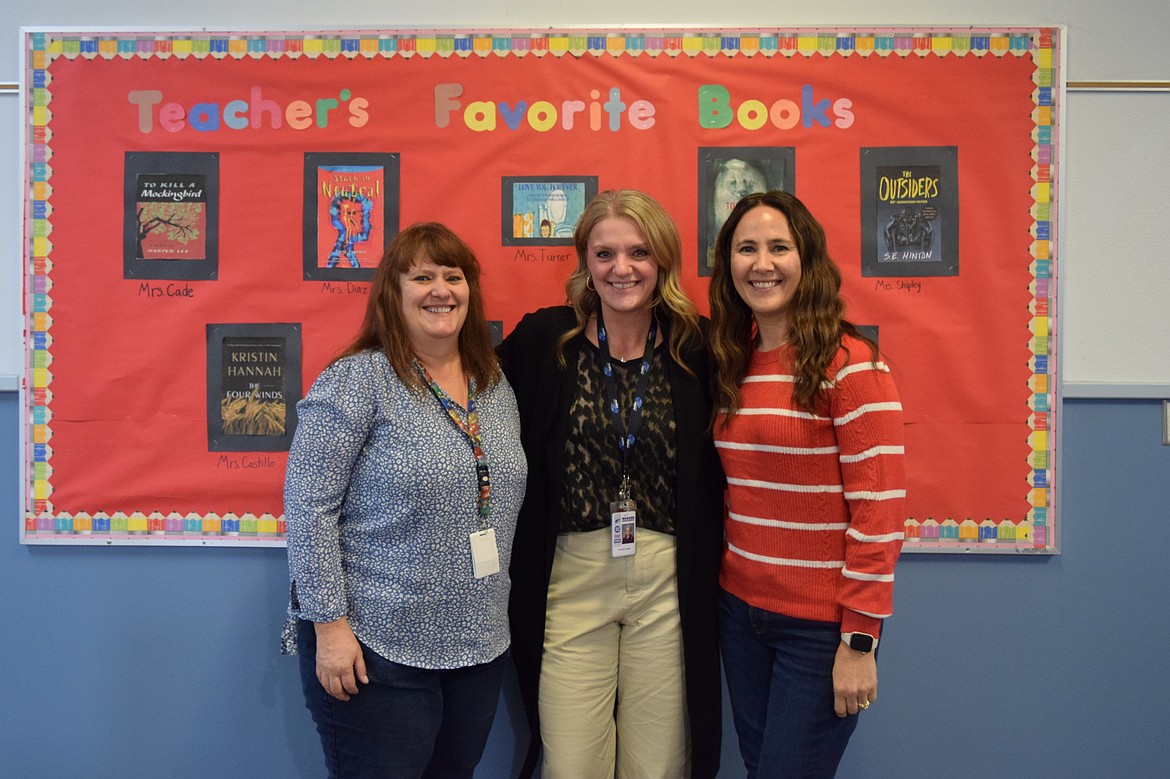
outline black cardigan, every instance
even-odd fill
[[[564,348],[566,368],[561,367],[556,354],[557,339],[577,323],[571,307],[546,308],[525,316],[498,348],[503,370],[515,393],[521,421],[521,436],[529,467],[526,494],[517,525],[510,568],[511,581],[510,610],[513,656],[532,738],[521,777],[532,776],[540,744],[537,702],[549,582],[559,527],[549,519],[559,513],[568,412],[576,390],[575,370],[584,336],[573,339]],[[677,470],[675,487],[677,584],[682,630],[693,778],[708,779],[717,775],[720,757],[722,692],[718,648],[717,613],[718,572],[722,546],[723,473],[709,430],[712,399],[709,383],[709,357],[703,344],[691,343],[682,355],[694,377],[668,358],[667,365],[676,425]]]

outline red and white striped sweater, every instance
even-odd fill
[[[721,416],[715,427],[716,443],[728,481],[726,536],[720,579],[722,587],[751,605],[788,616],[810,620],[840,622],[842,631],[861,631],[878,636],[881,619],[891,615],[894,569],[903,541],[905,489],[902,407],[887,365],[879,361],[875,368],[868,345],[847,337],[828,369],[827,410],[814,416],[793,402],[793,356],[791,346],[753,354],[741,390],[744,405],[725,428]]]

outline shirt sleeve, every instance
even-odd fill
[[[530,365],[536,356],[533,352],[535,347],[534,340],[539,332],[535,314],[526,314],[496,348],[502,371],[515,390],[517,383],[524,383],[526,371],[531,373]]]
[[[831,395],[833,424],[838,438],[840,464],[850,525],[846,533],[845,560],[838,600],[842,608],[842,631],[861,631],[877,636],[883,619],[891,615],[894,571],[903,542],[905,513],[904,435],[902,406],[887,363],[871,361],[868,347],[855,343],[852,353],[835,375]]]
[[[301,618],[316,622],[332,622],[346,615],[348,609],[339,539],[339,523],[344,521],[341,512],[354,467],[375,420],[374,362],[365,355],[355,355],[331,364],[318,378],[307,396],[297,404],[298,424],[289,455],[284,492],[289,568]]]

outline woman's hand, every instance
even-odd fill
[[[357,681],[367,685],[369,681],[360,645],[349,626],[346,617],[329,623],[314,623],[317,642],[316,657],[316,676],[327,693],[338,700],[345,701],[358,692]]]
[[[833,682],[835,703],[834,708],[838,718],[858,714],[859,710],[864,710],[877,699],[877,681],[876,660],[873,652],[864,653],[852,649],[843,642],[838,646],[833,669]]]

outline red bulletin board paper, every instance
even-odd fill
[[[502,177],[596,177],[599,188],[641,188],[660,200],[677,221],[684,244],[684,288],[705,312],[707,280],[699,275],[697,150],[707,147],[794,147],[796,193],[827,228],[830,252],[842,268],[851,321],[878,327],[881,348],[895,369],[907,420],[908,507],[912,517],[1051,525],[1050,505],[1035,503],[1037,459],[1033,411],[1038,357],[1048,362],[1048,329],[1037,341],[1035,319],[1038,230],[1051,230],[1049,213],[1036,217],[1039,84],[1052,74],[1050,30],[1015,32],[1015,49],[978,54],[976,46],[1005,46],[968,29],[945,49],[862,32],[833,38],[772,31],[711,47],[705,38],[644,33],[637,53],[628,48],[638,35],[513,37],[467,36],[335,36],[343,54],[329,48],[330,36],[251,36],[243,50],[230,39],[117,35],[91,42],[46,34],[30,42],[30,68],[44,77],[43,112],[30,108],[30,138],[49,166],[29,172],[47,179],[45,225],[48,243],[27,240],[26,274],[45,291],[27,302],[31,331],[41,327],[46,338],[29,352],[33,386],[47,384],[49,399],[29,393],[29,439],[48,437],[42,468],[30,467],[25,540],[76,538],[67,521],[81,513],[280,517],[285,451],[208,451],[208,323],[300,323],[303,391],[356,330],[366,299],[366,282],[305,280],[302,249],[305,153],[399,155],[399,225],[442,220],[469,242],[483,263],[488,316],[508,332],[526,311],[563,301],[563,282],[575,262],[572,246],[506,245],[501,226]],[[957,276],[863,276],[861,150],[885,147],[956,147],[960,239]],[[179,280],[124,277],[123,182],[127,151],[218,154],[218,256],[214,279]],[[750,99],[810,118],[782,130],[769,116],[756,130],[750,104],[725,128],[706,127],[699,93],[704,84],[725,86],[734,112]],[[300,100],[309,114],[303,130],[292,125],[288,112]],[[686,48],[690,39],[700,50],[654,55],[649,44]],[[564,101],[581,101],[571,129],[565,129]],[[1042,545],[1011,537],[1010,548],[1052,546],[1050,530]],[[420,56],[418,46],[448,47],[457,51]],[[495,130],[469,127],[491,114]],[[607,111],[610,99],[626,104],[624,111]],[[887,39],[893,51],[871,51]]]

